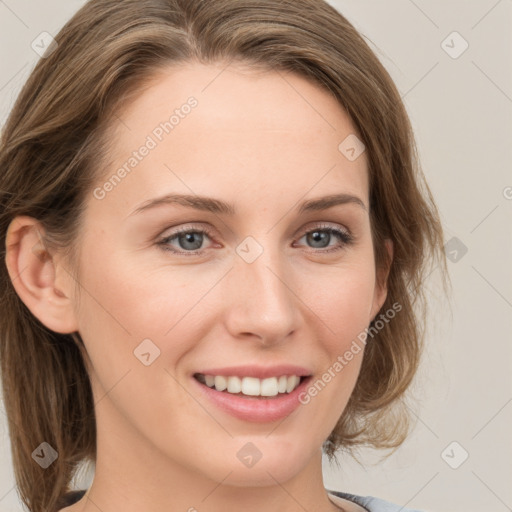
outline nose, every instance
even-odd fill
[[[258,250],[253,241],[249,246],[245,245],[240,252],[234,255],[234,264],[233,268],[226,277],[225,290],[227,299],[225,312],[227,328],[232,336],[239,339],[253,339],[264,345],[271,346],[285,342],[298,329],[302,317],[300,311],[301,302],[298,291],[299,284],[291,267],[287,264],[283,253],[276,247],[258,242],[262,247],[262,251],[253,262],[244,256],[243,249],[249,247],[250,251]]]

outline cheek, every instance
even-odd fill
[[[359,374],[365,348],[366,330],[371,320],[370,316],[373,303],[375,284],[375,274],[372,254],[370,245],[368,252],[359,252],[358,258],[332,269],[316,281],[316,289],[310,282],[308,288],[317,292],[309,297],[308,304],[315,313],[317,329],[322,329],[322,350],[324,355],[322,372],[310,386],[303,398],[305,404],[316,409],[314,414],[319,430],[324,425],[334,426],[351,395]]]
[[[87,257],[82,278],[82,297],[79,318],[79,330],[86,346],[92,369],[91,381],[96,392],[97,399],[108,393],[111,399],[119,405],[121,411],[143,430],[170,423],[170,408],[162,407],[162,403],[172,404],[172,410],[189,407],[190,399],[174,378],[174,365],[191,349],[193,341],[198,339],[196,330],[189,325],[187,312],[194,313],[193,306],[205,292],[191,292],[183,282],[176,282],[176,278],[168,275],[163,279],[162,273],[151,273],[133,269],[127,260],[110,253],[109,257],[99,258],[92,254]],[[172,416],[173,428],[180,428],[181,417]],[[98,414],[108,410],[108,400],[102,401]],[[191,325],[199,323],[197,317]]]
[[[322,321],[334,344],[332,348],[340,348],[355,337],[368,326],[373,302],[375,287],[375,274],[372,260],[367,265],[362,258],[357,262],[348,263],[336,268],[332,268],[313,281],[304,283],[304,289],[310,291],[305,295],[306,302]]]
[[[82,326],[87,327],[91,324],[106,332],[107,337],[121,332],[125,338],[129,336],[134,340],[153,336],[162,336],[174,323],[184,307],[183,298],[187,291],[185,284],[179,281],[179,272],[169,271],[169,275],[156,274],[137,264],[137,258],[116,248],[114,244],[105,244],[102,250],[93,250],[93,246],[89,244],[89,250],[84,252],[82,259],[83,271],[81,277],[83,303],[82,314]]]
[[[223,273],[222,269],[214,271],[205,269],[202,273],[191,266],[148,268],[131,256],[111,250],[89,251],[83,255],[81,283],[81,306],[79,312],[79,329],[95,368],[113,382],[129,369],[142,366],[137,356],[149,350],[151,359],[160,365],[172,366],[193,347],[193,343],[207,332],[204,307],[208,301],[204,299]],[[108,387],[110,381],[103,384]]]

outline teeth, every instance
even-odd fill
[[[286,392],[289,393],[295,389],[299,383],[300,379],[299,377],[295,376],[291,376],[290,378],[289,376],[287,383]]]
[[[261,382],[260,392],[261,396],[276,396],[278,393],[278,386],[277,379],[274,377],[270,378],[264,379]]]
[[[229,377],[227,380],[227,392],[236,394],[241,392],[242,390],[242,382],[240,378],[236,377]]]
[[[278,392],[281,393],[285,393],[287,388],[287,380],[288,380],[286,376],[281,376],[278,381]]]
[[[227,381],[225,377],[221,376],[215,376],[214,379],[214,383],[216,390],[221,391],[225,390],[227,387]]]
[[[261,386],[260,379],[251,377],[245,377],[242,379],[241,392],[244,394],[250,396],[260,396],[260,390]],[[237,377],[228,377],[228,381],[232,379],[237,379]]]
[[[236,376],[215,376],[198,374],[198,380],[211,388],[215,388],[218,391],[224,391],[235,394],[241,393],[248,396],[261,396],[270,397],[285,393],[289,393],[296,389],[300,382],[300,377],[296,375],[289,376],[273,377],[262,379],[251,377],[245,377],[241,378]]]

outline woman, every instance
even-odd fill
[[[442,230],[434,202],[417,164],[412,131],[400,96],[386,71],[353,26],[342,15],[321,0],[122,0],[91,0],[66,24],[30,76],[5,125],[0,148],[1,245],[5,250],[2,280],[1,359],[5,406],[8,417],[16,479],[22,499],[31,512],[49,511],[146,510],[371,511],[406,510],[381,499],[325,490],[320,459],[364,444],[395,449],[407,437],[408,417],[399,405],[418,367],[422,344],[423,282],[430,262],[443,264]],[[86,493],[72,493],[70,483],[78,467],[87,460],[95,465],[94,481]]]

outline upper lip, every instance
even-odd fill
[[[253,377],[261,379],[273,377],[277,377],[295,375],[302,377],[311,375],[311,372],[305,368],[294,365],[284,364],[265,367],[252,365],[237,366],[218,368],[213,368],[205,369],[194,373],[200,373],[204,375],[221,376]]]

